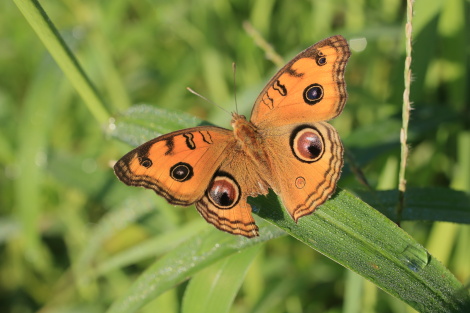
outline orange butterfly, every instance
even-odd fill
[[[258,235],[258,229],[251,214],[251,207],[247,202],[247,197],[267,194],[269,188],[273,189],[281,198],[284,205],[294,220],[311,213],[328,199],[334,191],[343,165],[343,148],[337,132],[327,121],[341,114],[347,98],[344,71],[350,52],[347,42],[342,36],[334,36],[319,42],[300,53],[277,73],[269,82],[257,98],[249,122],[244,116],[232,113],[232,131],[214,126],[201,126],[173,132],[154,139],[129,152],[114,165],[116,176],[127,185],[140,186],[153,190],[173,204],[187,206],[195,203],[197,209],[207,221],[223,231],[252,238]]]

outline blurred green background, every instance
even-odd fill
[[[282,62],[268,55],[263,40],[286,61],[308,46],[331,35],[340,34],[350,40],[352,54],[346,70],[349,99],[342,115],[333,121],[354,161],[375,190],[396,189],[400,152],[399,135],[403,89],[406,2],[395,0],[276,1],[272,0],[246,1],[116,1],[43,1],[43,7],[95,86],[110,117],[117,116],[134,104],[146,103],[156,107],[183,111],[223,127],[229,127],[230,116],[213,105],[189,93],[185,87],[189,86],[230,111],[235,111],[232,62],[237,64],[237,96],[239,113],[249,115],[254,99]],[[173,207],[150,191],[127,187],[114,176],[111,165],[132,147],[111,137],[108,123],[99,123],[51,57],[13,1],[1,1],[0,6],[0,303],[1,312],[103,312],[128,289],[137,276],[157,258],[203,229],[210,228],[193,208]],[[412,99],[413,103],[409,142],[411,149],[407,172],[408,186],[450,188],[470,193],[470,106],[469,102],[470,2],[463,0],[419,0],[415,2]],[[359,281],[352,273],[290,237],[285,236],[266,243],[251,264],[230,312],[396,312],[413,311],[407,305],[383,292],[370,283]],[[469,226],[448,223],[404,222],[402,227],[449,268],[461,282],[468,284],[470,279]],[[180,312],[186,283],[170,290],[143,308],[140,312]],[[364,188],[346,163],[339,186],[353,191]],[[99,273],[78,284],[82,268],[79,264],[87,264]],[[114,256],[127,251],[133,258],[116,266],[106,262]],[[133,247],[141,247],[140,253],[130,252]]]

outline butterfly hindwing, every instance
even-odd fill
[[[246,237],[258,236],[258,228],[256,225],[251,213],[251,207],[247,202],[247,197],[263,194],[267,194],[269,186],[266,181],[265,173],[261,172],[260,167],[248,157],[243,149],[236,145],[230,150],[230,154],[220,166],[214,175],[209,186],[206,191],[204,196],[196,205],[197,209],[206,220],[218,228],[233,234],[242,235]]]
[[[285,207],[295,221],[301,217],[311,213],[328,199],[334,191],[341,172],[343,161],[343,148],[337,131],[329,124],[325,122],[318,122],[314,123],[306,123],[283,126],[276,129],[276,132],[283,136],[275,136],[273,132],[266,139],[266,144],[271,150],[270,154],[276,154],[276,158],[272,159],[273,172],[271,185],[278,188],[277,192],[280,196]]]

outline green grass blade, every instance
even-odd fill
[[[135,312],[140,308],[164,292],[172,288],[182,282],[202,269],[228,256],[261,243],[283,235],[283,231],[264,222],[258,222],[261,229],[260,236],[252,239],[226,234],[214,229],[202,233],[185,242],[152,265],[141,275],[124,296],[116,300],[107,312],[110,313],[128,313]]]
[[[27,87],[27,94],[22,105],[22,115],[18,122],[19,127],[16,134],[17,155],[16,163],[22,174],[13,181],[15,201],[15,213],[21,225],[21,236],[25,246],[23,252],[27,260],[35,267],[44,271],[51,270],[51,260],[48,249],[45,248],[42,236],[40,224],[41,217],[46,209],[42,204],[42,185],[45,180],[44,168],[47,162],[48,137],[53,130],[50,125],[56,117],[55,113],[57,108],[56,104],[61,100],[62,89],[59,88],[62,76],[58,69],[45,71],[51,60],[47,57],[37,72],[32,82]],[[55,88],[56,93],[52,93],[48,91]]]
[[[185,128],[208,124],[208,123],[186,113],[180,112],[174,112],[158,108],[145,104],[141,104],[133,106],[119,115],[114,122],[108,129],[110,135],[132,146],[136,146],[156,137],[170,132]]]
[[[184,225],[177,229],[153,237],[114,255],[104,261],[97,264],[96,267],[96,271],[97,275],[102,275],[114,270],[135,264],[140,261],[147,259],[166,253],[183,242],[187,241],[190,238],[198,235],[207,225],[204,220],[198,219]]]
[[[361,312],[361,303],[364,296],[364,279],[359,275],[349,270],[346,274],[345,297],[343,307],[343,313],[352,313]]]
[[[77,60],[60,35],[50,19],[40,5],[38,1],[34,0],[13,0],[22,13],[30,25],[44,44],[49,52],[53,57],[82,98],[90,111],[95,118],[100,124],[104,124],[108,119],[109,115],[105,109],[103,103],[91,82],[79,64]]]
[[[401,220],[441,221],[470,224],[470,196],[465,192],[444,188],[435,188],[430,187],[422,188],[413,187],[406,190],[405,197],[405,207],[402,213]],[[395,211],[397,200],[398,190],[380,191],[368,192],[360,191],[356,192],[364,201],[384,214],[393,221],[398,221]]]
[[[260,251],[261,245],[256,245],[226,258],[207,268],[200,272],[192,278],[187,287],[184,295],[182,307],[182,313],[221,313],[228,312],[239,289],[245,277],[247,271],[252,262]]]
[[[339,263],[371,281],[384,290],[400,299],[421,312],[463,312],[470,309],[470,296],[468,292],[463,286],[449,271],[403,230],[384,216],[357,198],[345,191],[340,191],[313,214],[300,219],[297,225],[279,203],[275,194],[271,192],[267,197],[257,197],[249,201],[258,211],[258,215],[283,229],[294,237]]]
[[[154,203],[151,198],[152,195],[145,195],[145,196],[130,198],[123,202],[120,208],[110,212],[100,220],[99,224],[90,230],[90,234],[87,242],[77,258],[74,269],[78,286],[86,288],[89,284],[96,276],[97,269],[93,265],[97,263],[97,257],[103,248],[104,242],[120,231],[121,231],[144,215],[154,210]],[[99,266],[98,271],[104,271]]]

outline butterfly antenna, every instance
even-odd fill
[[[233,73],[234,89],[234,97],[236,112],[238,115],[238,107],[237,96],[236,73],[236,64],[234,61],[232,64]]]
[[[229,112],[225,109],[216,103],[203,96],[195,91],[189,87],[186,88],[186,89],[193,94],[201,98],[224,111],[229,114],[231,113]]]

